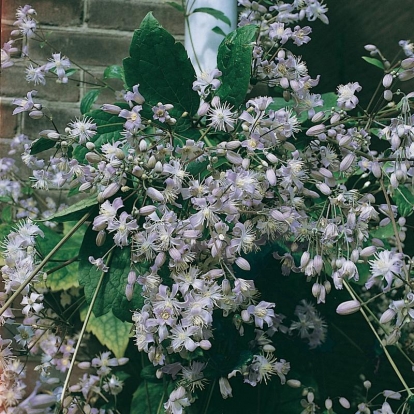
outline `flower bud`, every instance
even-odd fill
[[[367,257],[371,256],[376,252],[377,248],[374,246],[368,246],[366,247],[360,251],[359,255],[364,258]]]
[[[340,168],[339,168],[341,172],[348,170],[352,165],[355,159],[355,154],[351,153],[348,153],[343,159],[340,164]]]
[[[306,135],[309,136],[315,136],[320,134],[324,132],[326,128],[325,125],[321,124],[313,126],[306,131]]]
[[[384,87],[384,88],[388,89],[391,85],[393,81],[393,76],[389,73],[383,77],[382,83]]]
[[[34,111],[29,112],[29,116],[33,119],[41,119],[43,116],[44,115],[42,111],[38,110],[34,110]]]
[[[238,257],[235,262],[236,265],[243,270],[248,271],[250,271],[251,268],[249,262],[245,259],[242,257]]]
[[[331,399],[329,398],[328,397],[325,401],[325,407],[328,411],[329,410],[331,409],[333,404]]]
[[[136,282],[137,278],[136,272],[134,271],[130,271],[128,274],[127,283],[132,285],[133,284]]]
[[[227,378],[223,377],[222,376],[219,380],[219,388],[223,399],[225,399],[229,397],[232,397],[232,388]]]
[[[99,247],[104,245],[106,238],[106,234],[105,230],[100,230],[97,235],[96,240],[96,245]]]
[[[401,398],[401,394],[398,392],[397,392],[390,390],[384,390],[383,393],[384,397],[396,400],[400,400]]]
[[[278,161],[278,159],[274,154],[270,153],[266,153],[266,155],[265,155],[268,161],[272,163],[272,164],[276,164]]]
[[[388,90],[385,90],[383,95],[385,100],[388,101],[392,101],[393,97],[393,94],[391,90],[387,89]]]
[[[232,151],[227,151],[226,154],[226,159],[231,163],[235,165],[239,165],[242,164],[243,160],[241,156],[238,154]]]
[[[266,177],[268,181],[271,186],[275,186],[277,181],[275,171],[274,172],[273,168],[268,168],[266,171]]]
[[[341,118],[340,114],[336,113],[334,113],[330,119],[330,124],[334,124],[340,121]]]
[[[286,382],[287,385],[293,388],[297,388],[301,387],[302,384],[301,383],[299,380],[291,379]]]
[[[88,152],[85,156],[86,159],[89,163],[94,164],[99,163],[102,159],[100,155],[94,152]]]
[[[383,324],[385,324],[389,322],[395,317],[396,313],[393,309],[387,309],[382,315],[380,319],[380,323]]]
[[[239,148],[241,146],[241,142],[239,141],[231,141],[226,143],[225,144],[225,148],[229,150],[233,150]]]
[[[117,193],[121,187],[119,183],[112,183],[108,185],[108,186],[102,193],[103,198],[106,199],[111,197]]]
[[[151,198],[154,201],[162,202],[164,201],[164,197],[162,193],[156,189],[152,187],[149,187],[146,192],[147,196]]]
[[[356,300],[352,300],[341,303],[338,307],[337,306],[336,312],[341,315],[348,315],[356,312],[360,310],[361,306],[360,302]]]
[[[325,112],[323,111],[318,111],[320,112],[315,113],[311,119],[312,122],[314,123],[318,123],[323,120],[324,116],[325,116]]]
[[[134,286],[128,283],[125,288],[125,296],[128,301],[131,301],[133,297]]]
[[[145,216],[152,214],[156,209],[156,206],[152,205],[146,205],[148,206],[141,207],[139,210],[139,214]]]
[[[340,399],[339,397],[339,402],[342,407],[346,409],[349,409],[350,408],[350,404],[348,400],[346,398],[342,397]]]
[[[112,114],[117,115],[121,112],[121,108],[115,105],[109,104],[103,104],[101,108],[102,111]]]
[[[210,341],[206,340],[201,340],[199,343],[200,348],[204,350],[209,350],[211,348],[211,344]]]

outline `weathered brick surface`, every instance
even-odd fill
[[[80,116],[79,108],[76,104],[76,106],[60,107],[49,106],[47,113],[51,115],[56,126],[59,132],[63,132],[69,122]],[[45,129],[53,129],[53,125],[51,123],[48,119],[44,117],[40,119],[36,120],[32,119],[25,113],[23,116],[23,123],[22,132],[27,135],[28,135],[30,139],[35,139],[39,137],[39,132]]]
[[[30,4],[37,12],[36,20],[43,24],[48,25],[71,26],[78,26],[82,24],[83,20],[83,0],[31,0],[26,2],[21,0],[3,0],[4,13],[2,18],[10,20],[15,20],[15,13],[17,8],[26,4]]]
[[[107,65],[122,64],[122,59],[128,55],[132,34],[119,34],[113,33],[107,34],[91,32],[84,30],[73,31],[69,33],[64,30],[56,29],[48,38],[50,43],[59,51],[64,55],[68,56],[72,61],[83,66],[102,66],[103,63]],[[32,58],[36,60],[46,60],[50,55],[50,51],[45,48],[41,49],[34,47],[32,49]]]
[[[12,138],[15,134],[17,130],[18,126],[18,116],[12,116],[12,113],[15,106],[12,106],[11,103],[7,103],[3,101],[0,101],[0,138]]]
[[[184,34],[184,19],[182,13],[161,1],[132,0],[128,1],[122,0],[90,0],[87,20],[89,27],[100,28],[123,30],[133,30],[137,29],[143,19],[148,12],[152,11],[154,16],[162,24],[165,29],[174,34]]]
[[[38,91],[36,98],[38,99],[54,101],[77,102],[79,99],[79,74],[77,73],[70,77],[70,81],[66,84],[55,83],[56,77],[51,76],[47,78],[46,86],[45,85],[30,83],[25,81],[25,66],[19,64],[2,72],[1,89],[2,96],[7,97],[16,97],[25,96],[28,91],[34,89]]]

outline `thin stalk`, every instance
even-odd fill
[[[35,277],[42,269],[52,256],[62,247],[91,215],[91,211],[83,216],[70,231],[68,234],[63,237],[60,241],[39,264],[28,277],[19,287],[8,299],[5,303],[0,310],[0,317],[7,310],[14,300],[26,287]]]
[[[65,267],[78,260],[78,256],[76,256],[72,258],[68,260],[67,260],[62,263],[51,269],[46,272],[48,275],[53,273],[56,271],[60,270],[60,269]]]
[[[65,396],[66,390],[69,384],[70,379],[72,371],[74,367],[76,361],[76,357],[80,347],[84,333],[85,333],[97,296],[105,276],[107,272],[102,272],[95,291],[93,296],[89,307],[82,327],[76,347],[72,357],[71,363],[68,370],[62,390],[60,403],[63,407],[63,403]],[[107,261],[108,264],[111,258],[111,255],[109,255]]]
[[[216,383],[217,379],[215,378],[212,385],[211,386],[210,391],[209,393],[207,402],[205,407],[204,414],[207,414],[208,410],[211,400],[214,388],[215,388]]]
[[[201,64],[200,63],[197,55],[195,49],[191,32],[189,22],[189,15],[186,14],[185,19],[189,35],[189,37],[192,49],[193,49],[195,59],[200,72],[202,72]]]
[[[378,341],[388,360],[391,366],[407,392],[409,397],[413,395],[412,391],[406,382],[388,351],[387,346],[383,345],[381,339],[378,334],[376,330],[372,324],[365,310],[361,306],[360,311],[365,319],[374,335]],[[348,282],[344,281],[344,284],[347,290],[353,299],[359,301],[357,295],[353,291],[348,284]]]

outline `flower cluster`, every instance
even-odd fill
[[[285,293],[262,289],[280,276],[256,271],[257,262],[272,257],[281,262],[280,279],[290,279],[299,292],[304,280],[310,283],[308,294],[318,305],[327,302],[329,293],[335,288],[340,316],[361,311],[376,339],[382,340],[386,354],[399,379],[403,378],[385,347],[397,344],[405,359],[411,361],[414,299],[411,250],[407,239],[414,202],[413,182],[414,136],[413,93],[404,93],[397,84],[414,77],[413,45],[407,41],[399,42],[406,58],[391,65],[373,44],[365,47],[385,69],[377,94],[379,104],[360,111],[358,94],[363,89],[357,81],[338,86],[335,94],[312,94],[320,79],[310,75],[306,63],[287,49],[288,45],[302,46],[310,41],[311,27],[299,25],[302,20],[328,22],[326,5],[316,0],[277,2],[241,0],[240,31],[253,22],[254,40],[235,52],[243,54],[249,46],[253,54],[245,69],[251,73],[243,87],[250,97],[239,101],[232,93],[225,66],[187,81],[189,102],[167,101],[170,79],[158,80],[149,88],[144,82],[128,79],[128,64],[124,74],[128,90],[117,92],[117,103],[102,106],[68,122],[65,130],[45,129],[34,142],[21,134],[13,140],[11,154],[21,152],[23,162],[32,170],[31,185],[34,191],[67,188],[85,198],[64,211],[49,199],[42,213],[34,199],[23,197],[12,158],[0,159],[0,196],[16,206],[16,218],[27,218],[3,242],[5,265],[1,268],[5,291],[0,293],[0,324],[12,325],[16,318],[8,304],[22,292],[20,304],[24,322],[13,327],[11,340],[0,338],[0,407],[30,409],[42,406],[48,409],[59,401],[66,412],[115,412],[127,375],[116,368],[128,364],[127,357],[112,358],[109,350],[94,358],[86,352],[81,359],[78,352],[93,309],[96,317],[112,317],[113,326],[129,322],[136,350],[147,355],[150,364],[142,370],[171,385],[162,391],[165,413],[181,413],[198,401],[204,389],[218,387],[223,400],[231,399],[235,380],[258,388],[277,375],[281,384],[303,389],[296,408],[306,414],[319,411],[314,389],[288,377],[300,370],[283,344],[298,337],[308,343],[310,353],[328,340],[330,319],[305,298],[284,315],[278,312]],[[49,228],[36,225],[30,218],[51,214],[51,220],[68,221],[82,217],[76,226],[90,225],[74,255],[45,270],[39,240]],[[55,312],[47,303],[54,293],[45,283],[50,275],[79,260],[80,289],[76,282],[59,296],[63,312],[85,306],[74,297],[86,298],[89,308],[80,337],[76,333],[78,325]],[[63,54],[54,52],[46,64],[29,63],[25,79],[42,87],[47,72],[61,83],[68,83],[71,63]],[[17,351],[41,355],[39,386],[24,401],[23,366],[12,354]],[[49,117],[47,110],[34,99],[38,91],[32,90],[23,99],[15,99],[13,115],[26,112],[33,118]],[[35,10],[28,6],[18,9],[15,35],[36,38]],[[59,374],[68,375],[79,358],[78,368],[87,370],[77,382],[60,384]],[[403,394],[383,391],[384,400],[377,413],[393,413],[391,400]],[[2,48],[2,68],[9,68],[14,47],[11,40]],[[365,396],[354,405],[359,413],[369,413],[376,403]],[[269,94],[255,97],[254,84],[266,84]],[[407,405],[412,397],[412,388],[402,381]],[[346,410],[350,402],[341,395],[337,403]],[[66,243],[70,233],[66,227],[58,234]],[[326,412],[332,412],[333,399],[325,398]],[[55,148],[50,156],[41,155],[40,148]],[[53,329],[54,324],[66,326],[67,334]],[[364,380],[363,387],[368,391],[372,384]]]

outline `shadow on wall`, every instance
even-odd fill
[[[326,25],[319,21],[314,22],[312,41],[308,44],[294,51],[304,59],[307,63],[311,76],[322,75],[319,85],[314,91],[320,93],[334,91],[339,84],[358,81],[364,89],[359,95],[363,104],[370,98],[382,76],[381,70],[365,62],[361,57],[370,55],[363,47],[367,44],[375,44],[387,59],[391,62],[401,50],[397,43],[401,40],[409,40],[414,41],[414,0],[407,0],[400,2],[393,0],[349,0],[345,1],[331,0],[324,0],[329,9],[328,16],[330,23]],[[408,92],[414,89],[414,80],[402,84],[401,89]],[[397,59],[404,59],[405,55],[400,53]]]

